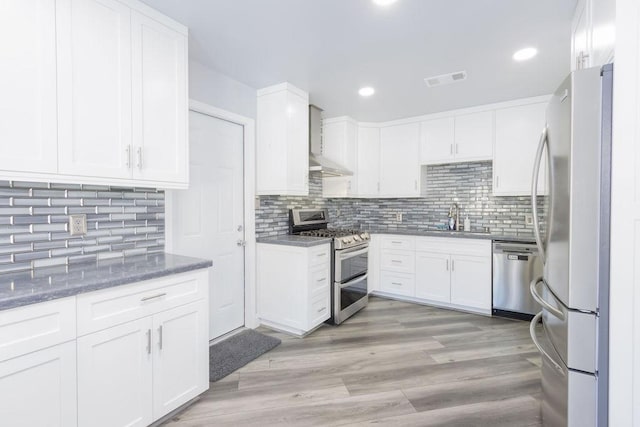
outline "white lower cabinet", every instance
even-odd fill
[[[76,346],[74,340],[15,358],[0,362],[0,394],[2,401],[0,408],[0,417],[3,425],[18,427],[47,426],[73,427],[77,425],[76,370]]]
[[[0,418],[2,425],[19,426],[91,426],[148,426],[208,389],[208,271],[198,270],[7,310],[0,310],[0,351]]]
[[[208,342],[206,307],[204,300],[192,303],[78,338],[78,417],[80,426],[146,426],[200,394],[208,388],[208,346],[202,344]]]
[[[459,309],[485,314],[491,314],[491,240],[486,240],[396,235],[385,235],[378,238],[374,235],[371,246],[371,262],[369,267],[372,272],[371,289],[386,296],[395,296],[412,301]]]
[[[487,282],[491,285],[491,258],[483,256],[456,255],[451,254],[451,303],[463,306],[479,308],[485,310],[490,311],[492,302],[491,297],[491,287],[486,286]]]
[[[331,313],[330,296],[332,283],[330,261],[331,260],[329,243],[308,248],[286,245],[257,243],[257,252],[258,315],[262,324],[268,327],[290,333],[297,336],[302,336],[310,332],[330,317]]]
[[[172,411],[188,401],[194,398],[208,388],[209,378],[209,348],[201,344],[208,342],[208,325],[207,306],[204,300],[200,301],[157,314],[153,318],[153,332],[156,338],[153,342],[153,418],[157,419]]]
[[[416,252],[416,277],[417,283],[415,297],[449,304],[451,295],[450,278],[450,258],[449,254],[434,253],[428,252]]]
[[[152,319],[147,317],[78,338],[77,344],[78,358],[78,420],[80,426],[147,426],[153,421],[152,404],[153,400],[152,361]]]
[[[121,288],[113,288],[78,296],[78,333],[88,333],[78,338],[78,418],[80,426],[147,426],[208,389],[208,334],[207,271],[194,273],[185,273]]]

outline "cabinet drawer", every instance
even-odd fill
[[[309,307],[309,329],[310,329],[323,322],[330,317],[330,299],[329,295],[319,295],[313,299]]]
[[[386,249],[393,249],[410,250],[414,250],[415,246],[415,237],[411,236],[383,236],[381,240],[382,242],[381,248]]]
[[[309,285],[309,294],[312,298],[328,289],[330,284],[330,269],[326,266],[322,266],[314,269],[310,272]]]
[[[0,361],[6,360],[15,357],[75,339],[76,335],[75,319],[76,315],[76,297],[67,298],[0,311]]]
[[[381,269],[384,270],[408,273],[414,273],[415,269],[415,252],[411,251],[382,251],[381,258]]]
[[[121,286],[78,296],[77,303],[78,335],[80,336],[126,322],[150,315],[200,299],[205,298],[208,292],[208,270],[200,270],[195,272],[184,273],[163,278]]]
[[[408,296],[414,296],[415,292],[415,276],[412,274],[407,274],[382,271],[380,285],[382,291],[394,294]]]
[[[316,248],[309,250],[309,266],[325,265],[329,265],[330,261],[330,245],[329,244],[325,245],[322,245]]]

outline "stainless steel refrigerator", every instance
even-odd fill
[[[542,364],[542,417],[545,426],[606,426],[608,414],[608,333],[611,123],[613,65],[572,72],[554,93],[546,111],[546,126],[542,133],[535,163],[532,186],[532,202],[537,243],[544,263],[543,276],[531,282],[531,293],[544,309],[531,322],[531,335],[541,354]],[[549,191],[544,225],[539,222],[536,190],[541,161],[546,154]],[[542,320],[542,331],[536,334],[536,325]]]

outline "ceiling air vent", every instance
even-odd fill
[[[466,71],[459,71],[457,72],[430,77],[425,78],[424,80],[427,86],[430,87],[440,86],[457,82],[465,80],[467,77]]]

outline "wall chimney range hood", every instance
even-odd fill
[[[309,164],[309,168],[310,174],[321,174],[325,177],[331,177],[350,176],[354,174],[342,166],[322,156],[322,134],[321,128],[322,124],[321,109],[313,105],[309,105],[309,139],[310,143]]]

